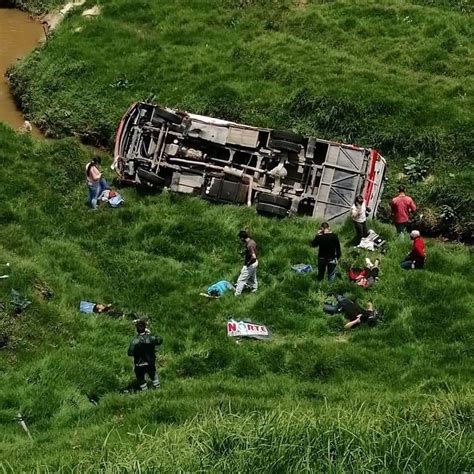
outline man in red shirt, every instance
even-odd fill
[[[410,219],[410,213],[416,212],[416,205],[412,198],[406,195],[404,187],[400,186],[398,196],[392,199],[391,204],[391,208],[393,216],[393,220],[398,234],[402,234],[406,232],[406,227]]]
[[[415,230],[410,233],[410,238],[413,240],[411,252],[407,256],[401,263],[400,265],[403,269],[407,270],[414,269],[422,269],[424,266],[426,255],[425,244],[423,240],[420,236],[420,231]]]

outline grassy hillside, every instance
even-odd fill
[[[274,220],[256,216],[253,209],[212,205],[201,200],[168,194],[145,195],[132,188],[122,190],[127,203],[123,209],[89,212],[81,173],[89,155],[72,140],[35,143],[0,126],[1,199],[0,206],[0,263],[11,262],[10,278],[0,282],[0,300],[8,304],[0,314],[0,331],[10,334],[10,346],[0,352],[0,467],[6,472],[59,470],[85,472],[167,472],[205,470],[215,472],[369,472],[467,472],[474,469],[472,435],[473,268],[471,251],[467,247],[429,242],[427,270],[406,273],[397,267],[410,242],[396,238],[391,227],[372,223],[390,242],[389,253],[382,257],[382,280],[368,294],[339,279],[335,289],[352,292],[362,303],[370,299],[385,311],[385,320],[375,328],[362,327],[346,334],[341,317],[327,318],[321,309],[327,285],[317,286],[313,275],[292,275],[290,264],[315,260],[309,245],[316,223],[305,219]],[[126,350],[135,329],[130,321],[80,314],[77,307],[81,299],[114,303],[120,307],[150,315],[153,330],[165,338],[159,361],[163,391],[120,395],[118,391],[134,379]],[[219,278],[235,279],[241,264],[236,234],[241,227],[248,227],[260,245],[260,292],[236,299],[231,295],[210,303],[197,294]],[[238,345],[226,337],[225,322],[231,316],[268,324],[275,336],[271,342],[245,341]],[[365,255],[351,255],[352,226],[337,228],[345,245],[341,268],[360,261]],[[13,316],[9,302],[11,287],[32,299],[32,304],[21,316]],[[33,286],[40,280],[55,292],[52,300],[43,300]],[[25,416],[33,436],[31,442],[14,419],[20,413]],[[88,395],[99,399],[98,407],[88,402]]]
[[[474,228],[472,191],[473,185],[474,74],[473,69],[474,19],[471,2],[464,0],[386,0],[382,2],[302,0],[178,0],[172,1],[140,0],[102,0],[102,15],[92,20],[81,17],[81,7],[66,19],[44,47],[21,62],[11,74],[13,90],[24,110],[50,136],[78,135],[90,142],[111,146],[116,124],[131,101],[154,95],[161,104],[257,125],[296,130],[328,139],[342,140],[379,148],[390,161],[391,182],[387,197],[400,181],[411,184],[410,191],[421,205],[422,220],[419,225],[426,231],[471,240]],[[20,5],[36,10],[55,5],[57,1],[18,0]],[[410,175],[400,174],[409,157],[415,162]],[[94,5],[91,0],[82,8]]]

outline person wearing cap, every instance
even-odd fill
[[[422,269],[424,266],[426,255],[425,243],[421,237],[419,231],[414,230],[410,233],[410,237],[412,240],[412,247],[411,251],[407,256],[400,264],[401,267],[406,270],[415,269]]]
[[[318,281],[322,281],[327,270],[329,283],[333,282],[336,276],[336,268],[338,259],[341,257],[341,248],[339,239],[337,235],[331,231],[329,224],[327,222],[323,222],[318,233],[311,242],[311,247],[319,247],[318,260],[318,273],[317,277]]]
[[[147,390],[147,384],[145,378],[147,373],[151,380],[153,388],[160,388],[160,381],[156,369],[156,353],[155,355],[156,346],[161,345],[163,341],[160,336],[153,336],[147,328],[146,320],[140,319],[136,321],[137,334],[131,341],[127,355],[134,358],[134,368],[137,381],[141,391]]]
[[[244,264],[240,272],[235,288],[234,296],[240,296],[244,288],[249,288],[254,293],[256,292],[258,287],[257,276],[257,269],[258,265],[257,254],[257,249],[255,241],[251,239],[249,235],[245,230],[241,230],[238,235],[239,238],[245,247],[244,254]]]
[[[391,208],[393,216],[393,220],[396,230],[398,234],[403,235],[406,231],[407,226],[410,219],[410,214],[416,212],[417,207],[415,203],[411,197],[405,194],[405,189],[402,185],[399,188],[399,193],[396,197],[392,199],[391,204]]]

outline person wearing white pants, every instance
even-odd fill
[[[249,288],[252,292],[256,292],[258,288],[257,273],[258,261],[253,262],[250,266],[244,265],[241,270],[236,286],[235,292],[235,296],[239,296],[242,292],[244,288]]]
[[[240,296],[245,287],[249,289],[253,292],[256,292],[258,288],[257,273],[258,262],[257,258],[256,245],[255,241],[251,239],[246,231],[242,230],[238,235],[240,239],[245,246],[245,256],[244,265],[241,270],[235,289],[235,296]]]

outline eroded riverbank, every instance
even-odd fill
[[[21,57],[27,54],[38,45],[39,41],[44,37],[43,29],[41,24],[33,19],[28,13],[12,8],[0,8],[0,120],[17,129],[23,125],[25,119],[22,112],[18,108],[10,91],[8,81],[5,75],[7,69]],[[41,135],[38,129],[33,126],[32,134],[36,137]]]

